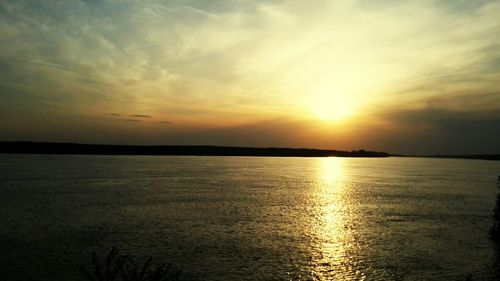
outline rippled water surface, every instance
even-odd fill
[[[89,263],[92,251],[104,255],[113,245],[141,259],[151,256],[160,261],[171,262],[187,277],[204,280],[391,280],[391,274],[405,273],[406,280],[459,280],[489,264],[494,249],[488,238],[497,177],[500,173],[500,162],[473,160],[406,158],[365,159],[361,158],[269,158],[247,157],[87,156],[0,155],[0,280],[82,280],[81,265]]]

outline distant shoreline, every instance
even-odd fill
[[[408,157],[431,158],[459,159],[491,160],[496,161],[500,160],[500,154],[491,154],[449,155],[445,154],[429,155],[411,155],[393,154],[382,152],[361,150],[353,151],[328,150],[324,149],[300,148],[262,147],[242,147],[199,145],[116,145],[94,144],[45,142],[13,141],[0,141],[0,153],[4,154],[8,153],[19,154],[43,154],[94,155],[130,155],[169,156],[251,156],[274,157],[364,157],[372,158],[389,157]]]
[[[489,160],[496,161],[500,160],[500,154],[481,154],[461,155],[443,155],[440,154],[436,155],[392,155],[390,156],[406,157],[410,157],[431,158],[452,159],[462,159],[481,160]]]
[[[73,154],[96,155],[169,155],[202,156],[258,156],[281,157],[327,157],[331,156],[342,157],[390,157],[390,153],[360,150],[356,151],[348,151],[328,150],[304,148],[289,148],[269,147],[265,148],[249,147],[236,147],[220,146],[198,145],[156,145],[152,146],[140,145],[112,145],[90,144],[68,143],[38,142],[20,142],[0,142],[0,153],[37,154]]]

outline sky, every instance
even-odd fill
[[[303,147],[348,150],[364,149],[409,154],[447,154],[500,153],[500,1],[430,0],[282,1],[218,0],[101,0],[2,0],[0,4],[0,140],[46,141],[113,144],[205,144],[209,145]]]

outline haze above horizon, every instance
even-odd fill
[[[395,1],[391,0],[373,1],[316,1],[312,4],[301,1],[198,0],[156,1],[80,0],[46,1],[0,1],[0,141],[16,140],[121,144],[199,144],[231,146],[290,147],[309,147],[350,151],[362,148],[369,150],[409,154],[455,154],[500,153],[500,20],[500,1]]]

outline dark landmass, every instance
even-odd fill
[[[267,148],[243,147],[210,146],[206,145],[193,146],[181,145],[165,145],[151,146],[129,145],[108,145],[65,143],[33,142],[0,142],[0,153],[39,154],[79,154],[102,155],[182,155],[205,156],[267,156],[290,157],[326,157],[330,156],[345,157],[389,157],[389,153],[360,150],[351,152],[347,151],[327,150],[300,148],[277,148],[273,147]]]

